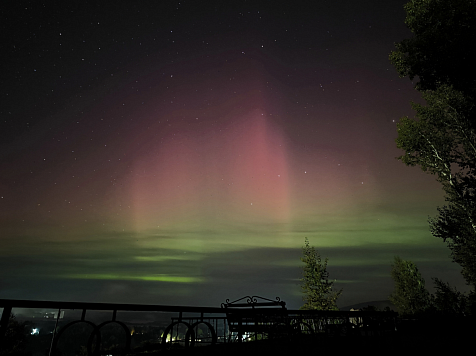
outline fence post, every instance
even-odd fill
[[[60,317],[61,311],[61,309],[58,309],[58,312],[54,329],[51,342],[49,351],[48,356],[50,356],[52,355],[52,351],[56,334],[58,323]]]
[[[8,305],[4,306],[0,323],[0,344],[2,344],[7,330],[10,317],[11,313],[12,307],[11,305]]]

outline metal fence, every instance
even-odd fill
[[[134,327],[117,316],[123,312],[166,313],[168,319],[163,329],[157,328],[154,338],[155,347],[165,348],[180,347],[193,347],[223,343],[255,341],[262,339],[283,338],[289,340],[305,335],[319,335],[323,337],[348,336],[376,336],[395,332],[397,312],[323,311],[289,310],[285,308],[283,302],[278,303],[284,308],[276,309],[261,309],[257,307],[254,297],[250,297],[249,308],[233,308],[233,325],[230,321],[229,309],[225,308],[182,306],[127,304],[93,303],[18,300],[0,299],[0,308],[3,308],[0,326],[0,349],[5,343],[11,313],[14,308],[57,310],[49,316],[54,320],[55,326],[51,333],[48,355],[68,354],[60,348],[65,339],[75,337],[74,333],[68,332],[81,326],[89,331],[82,349],[89,355],[111,354],[126,354],[134,351],[131,342],[134,337]],[[118,347],[104,350],[105,330],[115,326],[114,340],[120,340]],[[75,310],[77,315],[76,319],[59,323],[62,312]],[[106,320],[96,321],[91,317],[94,311],[102,311],[109,314]]]

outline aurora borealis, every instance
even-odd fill
[[[0,298],[201,305],[218,306],[222,301],[247,295],[280,296],[291,307],[300,307],[300,258],[305,236],[329,261],[330,276],[344,291],[338,306],[384,299],[393,291],[389,268],[395,254],[417,263],[431,290],[431,277],[438,277],[464,290],[464,282],[444,243],[430,235],[427,220],[443,202],[443,193],[433,177],[394,159],[401,154],[395,147],[396,123],[403,115],[412,115],[410,100],[421,101],[408,78],[400,79],[387,58],[395,43],[411,35],[404,25],[403,1],[342,1],[332,2],[250,2],[190,1],[82,3],[57,7],[20,1],[2,13],[3,72],[1,76],[0,185]]]

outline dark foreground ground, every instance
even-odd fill
[[[472,341],[464,338],[447,338],[400,337],[395,336],[391,337],[352,337],[324,339],[310,337],[292,342],[266,340],[239,344],[223,344],[211,346],[196,347],[188,349],[178,349],[164,350],[153,353],[141,353],[133,355],[205,355],[284,355],[351,355],[355,353],[367,355],[416,355],[447,354],[454,355],[466,353],[471,349]]]
[[[292,341],[278,340],[263,340],[254,342],[223,344],[185,349],[173,349],[156,352],[155,355],[234,355],[345,355],[359,354],[370,355],[445,355],[473,354],[474,350],[474,342],[476,338],[476,324],[467,319],[463,323],[446,320],[437,322],[433,320],[405,325],[400,325],[400,331],[391,334],[375,336],[303,336]],[[153,355],[154,353],[138,353],[134,355]]]

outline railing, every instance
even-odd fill
[[[380,335],[395,332],[395,321],[397,314],[393,312],[323,311],[287,310],[284,302],[279,302],[284,309],[280,308],[279,319],[272,318],[272,310],[266,311],[267,319],[249,319],[250,315],[249,310],[233,309],[234,319],[241,313],[253,332],[243,332],[246,328],[236,331],[230,330],[225,308],[158,305],[64,302],[17,300],[0,299],[0,306],[3,310],[0,325],[0,348],[2,347],[11,313],[13,308],[21,308],[32,309],[36,308],[57,310],[55,324],[49,347],[49,355],[55,355],[59,349],[61,340],[67,338],[68,331],[82,325],[91,330],[85,346],[88,355],[99,355],[103,353],[102,344],[104,329],[115,324],[122,335],[122,347],[107,351],[108,354],[125,354],[131,351],[131,341],[134,330],[131,325],[118,318],[117,312],[174,313],[168,316],[168,321],[164,331],[159,330],[154,337],[156,344],[163,348],[178,346],[189,347],[239,341],[247,341],[277,337],[291,340],[300,335],[319,335],[324,337],[353,335],[362,336]],[[57,328],[61,312],[67,310],[81,311],[81,316]],[[109,317],[98,322],[90,317],[94,311],[108,311]],[[279,335],[273,331],[280,329]]]
[[[101,331],[107,324],[117,324],[124,332],[125,343],[119,353],[125,353],[129,351],[131,343],[131,331],[125,323],[117,319],[117,312],[168,312],[177,315],[168,326],[163,334],[157,336],[163,346],[181,344],[185,346],[193,346],[198,339],[193,330],[198,324],[191,325],[186,322],[187,315],[201,315],[197,318],[203,321],[206,318],[211,319],[224,318],[224,312],[221,308],[180,306],[127,304],[93,303],[46,301],[14,300],[0,299],[0,306],[3,310],[0,325],[0,348],[2,346],[10,317],[13,308],[40,309],[49,309],[58,310],[56,320],[56,326],[62,311],[69,310],[78,310],[82,311],[80,318],[69,322],[58,329],[55,327],[52,337],[49,354],[54,355],[59,342],[67,330],[80,323],[90,327],[92,331],[86,345],[88,355],[99,354],[101,345]],[[88,319],[89,311],[111,311],[109,319],[98,324]],[[210,323],[209,333],[215,336],[210,343],[215,343],[222,340],[227,340],[223,333],[219,339],[215,331],[222,329],[212,327]],[[186,325],[185,330],[178,330],[181,325]],[[226,333],[227,329],[221,332]]]

